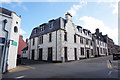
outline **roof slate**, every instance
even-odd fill
[[[61,20],[60,22],[61,18],[61,17],[54,20],[51,21],[51,20],[47,23],[46,23],[43,25],[43,24],[39,26],[34,28],[32,31],[31,36],[30,34],[30,39],[44,34],[55,31],[61,28],[61,22],[60,24]],[[44,26],[45,30],[43,31],[40,30],[40,26],[43,26]],[[49,28],[49,26],[52,21],[54,26],[51,28]],[[34,32],[35,29],[37,29],[37,33]]]

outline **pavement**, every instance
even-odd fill
[[[23,71],[31,68],[29,67],[31,66],[18,66],[15,68],[8,71],[11,72],[16,72]]]
[[[119,66],[119,61],[114,61],[112,60],[112,56],[106,56],[104,57],[93,58],[87,59],[83,59],[78,61],[74,61],[62,63],[51,63],[39,61],[28,60],[24,60],[22,61],[26,64],[24,65],[20,65],[14,69],[5,74],[3,74],[3,78],[21,79],[28,78],[52,78],[50,79],[57,78],[119,78],[120,76],[120,74],[119,67],[116,66]]]

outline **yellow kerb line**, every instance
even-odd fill
[[[26,66],[24,66],[32,69],[36,69],[34,67]]]

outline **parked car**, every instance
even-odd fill
[[[116,54],[113,54],[113,60],[120,60],[120,53]]]

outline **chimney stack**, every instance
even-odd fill
[[[97,28],[96,31],[97,35],[99,32],[99,28]]]
[[[72,22],[72,16],[68,11],[65,15],[65,17],[68,23],[69,20],[70,21]]]
[[[26,40],[26,43],[28,43],[28,37]]]

